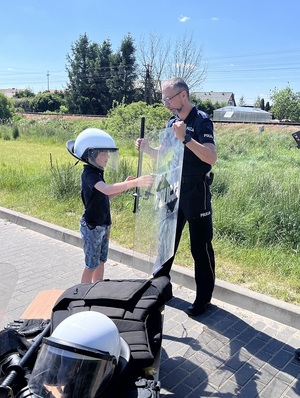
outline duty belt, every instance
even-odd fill
[[[206,177],[210,177],[211,171],[207,172],[209,173],[203,173],[196,175],[186,176],[182,176],[181,181],[181,183],[188,183],[204,181]]]

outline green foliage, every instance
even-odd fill
[[[25,141],[30,142],[34,142],[38,139],[40,141],[48,141],[48,143],[65,144],[68,140],[73,138],[76,133],[76,129],[75,125],[78,126],[74,121],[66,120],[62,118],[58,118],[52,119],[48,118],[32,119],[21,118],[19,121],[16,121],[20,134]]]
[[[294,92],[288,85],[285,89],[281,90],[274,89],[271,94],[271,99],[273,103],[271,110],[273,115],[275,119],[280,119],[278,120],[286,119],[290,120],[294,122],[300,122],[300,92]]]
[[[4,134],[3,136],[3,140],[8,141],[12,138],[11,137],[9,134]]]
[[[72,53],[67,56],[68,63],[67,68],[69,79],[69,83],[67,89],[67,103],[69,108],[72,113],[99,115],[106,115],[112,104],[112,99],[118,102],[131,103],[134,99],[135,90],[134,83],[136,79],[135,52],[133,41],[130,35],[124,38],[119,51],[115,53],[112,52],[110,40],[106,40],[100,45],[89,40],[88,36],[84,33],[75,43],[72,47]]]
[[[16,121],[20,134],[24,140],[28,141],[41,140],[46,140],[50,143],[60,143],[64,145],[69,139],[75,139],[80,132],[89,127],[93,127],[102,129],[108,132],[116,140],[118,145],[129,143],[133,147],[133,139],[138,137],[140,130],[141,117],[146,116],[146,130],[149,131],[164,127],[168,118],[171,114],[166,108],[161,105],[147,105],[143,102],[126,105],[118,105],[110,111],[108,117],[95,119],[89,118],[76,120],[72,119],[56,118],[47,118],[31,119],[21,118]],[[2,129],[7,128],[3,125]]]
[[[44,92],[38,94],[33,98],[31,102],[32,110],[35,112],[47,112],[45,111],[59,112],[60,108],[64,103],[62,96],[57,93]]]
[[[59,113],[62,114],[67,114],[69,111],[67,107],[63,105],[61,105],[59,109]]]
[[[12,128],[12,137],[13,139],[17,139],[20,135],[18,126],[15,124],[14,124]]]
[[[135,56],[135,48],[133,40],[129,34],[124,38],[118,51],[114,53],[109,40],[105,40],[101,45],[90,41],[86,33],[84,34],[72,45],[71,52],[67,57],[68,62],[67,67],[69,81],[66,94],[67,100],[67,105],[71,113],[79,114],[104,115],[111,109],[113,102],[120,103],[129,104],[136,100],[137,96],[137,91],[135,84],[137,77],[137,68]]]
[[[19,169],[14,165],[10,165],[6,162],[2,162],[1,166],[0,181],[0,190],[8,190],[12,192],[17,192],[25,186],[25,178],[23,170]]]
[[[27,112],[25,113],[31,112],[33,111],[32,106],[32,98],[28,98],[28,97],[21,98],[17,97],[18,98],[13,98],[15,108],[17,112]]]
[[[14,98],[33,98],[35,96],[34,92],[30,89],[26,89],[24,90],[20,90],[16,91],[16,92],[13,97]]]
[[[101,63],[106,61],[100,59],[100,48],[98,44],[90,41],[86,33],[80,36],[78,40],[71,46],[71,54],[67,54],[67,69],[69,80],[66,93],[67,105],[71,113],[80,114],[103,114],[104,110],[101,104],[107,100],[106,93],[107,90],[103,89],[106,83],[103,79],[101,68]],[[106,55],[111,53],[110,45],[108,42]]]
[[[0,137],[4,140],[10,140],[11,138],[11,126],[10,122],[6,124],[0,124]]]
[[[70,199],[68,198],[76,197],[80,196],[80,175],[78,169],[71,164],[63,165],[59,166],[57,163],[56,165],[51,167],[50,194],[55,198],[61,200]]]
[[[6,121],[12,118],[14,109],[13,108],[13,104],[11,100],[4,95],[5,94],[0,93],[0,120]]]
[[[142,101],[125,106],[127,105],[122,104],[117,106],[109,111],[108,118],[103,120],[103,128],[114,137],[124,139],[136,139],[139,135],[140,129],[141,117],[145,115],[145,127],[146,131],[150,131],[163,128],[166,124],[166,120],[172,115],[166,108],[161,105],[148,105]]]
[[[191,96],[191,98],[194,104],[196,105],[197,109],[198,109],[206,113],[211,116],[213,115],[213,111],[216,109],[218,109],[227,105],[226,103],[221,103],[217,102],[214,104],[209,100],[202,101],[199,99],[194,98],[196,97]]]
[[[244,96],[242,95],[239,100],[238,102],[238,106],[245,106],[246,104]]]
[[[271,131],[267,127],[263,133],[253,133],[253,128],[241,128],[217,134],[218,156],[215,180],[212,188],[214,204],[214,213],[216,234],[220,237],[226,237],[238,244],[250,247],[263,247],[279,245],[288,250],[300,251],[299,242],[300,211],[299,204],[300,200],[299,179],[300,160],[296,153],[291,153],[291,146],[284,131]]]
[[[137,77],[136,68],[135,49],[133,39],[129,33],[122,41],[120,49],[116,54],[112,54],[110,58],[110,76],[107,81],[107,85],[111,96],[117,103],[131,104],[134,100],[135,94],[135,89],[134,85]]]

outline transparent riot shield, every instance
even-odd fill
[[[0,263],[1,274],[0,287],[0,330],[6,325],[9,320],[6,314],[6,310],[7,310],[13,294],[16,284],[18,280],[18,274],[16,268],[10,264],[4,263]]]
[[[180,188],[184,145],[175,137],[172,127],[167,129],[159,130],[145,134],[145,138],[148,139],[150,146],[155,148],[160,147],[158,154],[156,159],[151,158],[148,154],[141,152],[139,170],[139,175],[152,174],[155,176],[153,185],[146,191],[141,189],[137,192],[138,198],[138,203],[135,221],[134,261],[138,261],[141,256],[149,262],[150,269],[154,275],[168,259],[171,258],[174,252],[175,236],[180,193]]]

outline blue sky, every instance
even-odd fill
[[[130,33],[137,45],[141,39],[155,32],[165,38],[174,40],[180,36],[192,34],[194,39],[203,49],[203,60],[207,65],[206,79],[198,91],[226,91],[233,92],[237,102],[243,95],[247,103],[252,104],[259,96],[267,101],[271,90],[285,88],[288,84],[296,92],[300,92],[300,0],[247,1],[243,0],[216,0],[212,2],[201,0],[154,0],[150,1],[136,0],[116,0],[112,1],[90,0],[54,0],[50,1],[32,0],[15,0],[9,2],[5,1],[1,8],[0,39],[0,88],[30,88],[36,92],[48,89],[61,89],[66,86],[67,76],[65,69],[66,63],[66,55],[71,52],[71,45],[85,32],[90,40],[101,44],[105,39],[110,39],[114,50],[117,50],[125,36]]]

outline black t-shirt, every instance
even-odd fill
[[[214,144],[214,134],[213,123],[209,118],[207,114],[199,110],[195,107],[193,107],[186,119],[185,118],[184,122],[187,126],[186,131],[190,136],[201,144],[206,143],[210,143]],[[208,173],[211,169],[211,165],[204,162],[200,159],[191,151],[186,147],[184,149],[184,156],[182,172],[182,176],[192,176],[200,174],[204,174]],[[172,117],[168,123],[168,127],[172,126],[175,121],[180,119],[176,117]]]
[[[111,221],[110,206],[109,197],[96,189],[95,184],[100,181],[105,182],[104,177],[104,171],[98,169],[89,165],[84,165],[84,169],[82,173],[81,180],[81,195],[82,199],[85,209],[83,216],[86,222],[95,226],[100,225],[111,225]]]

